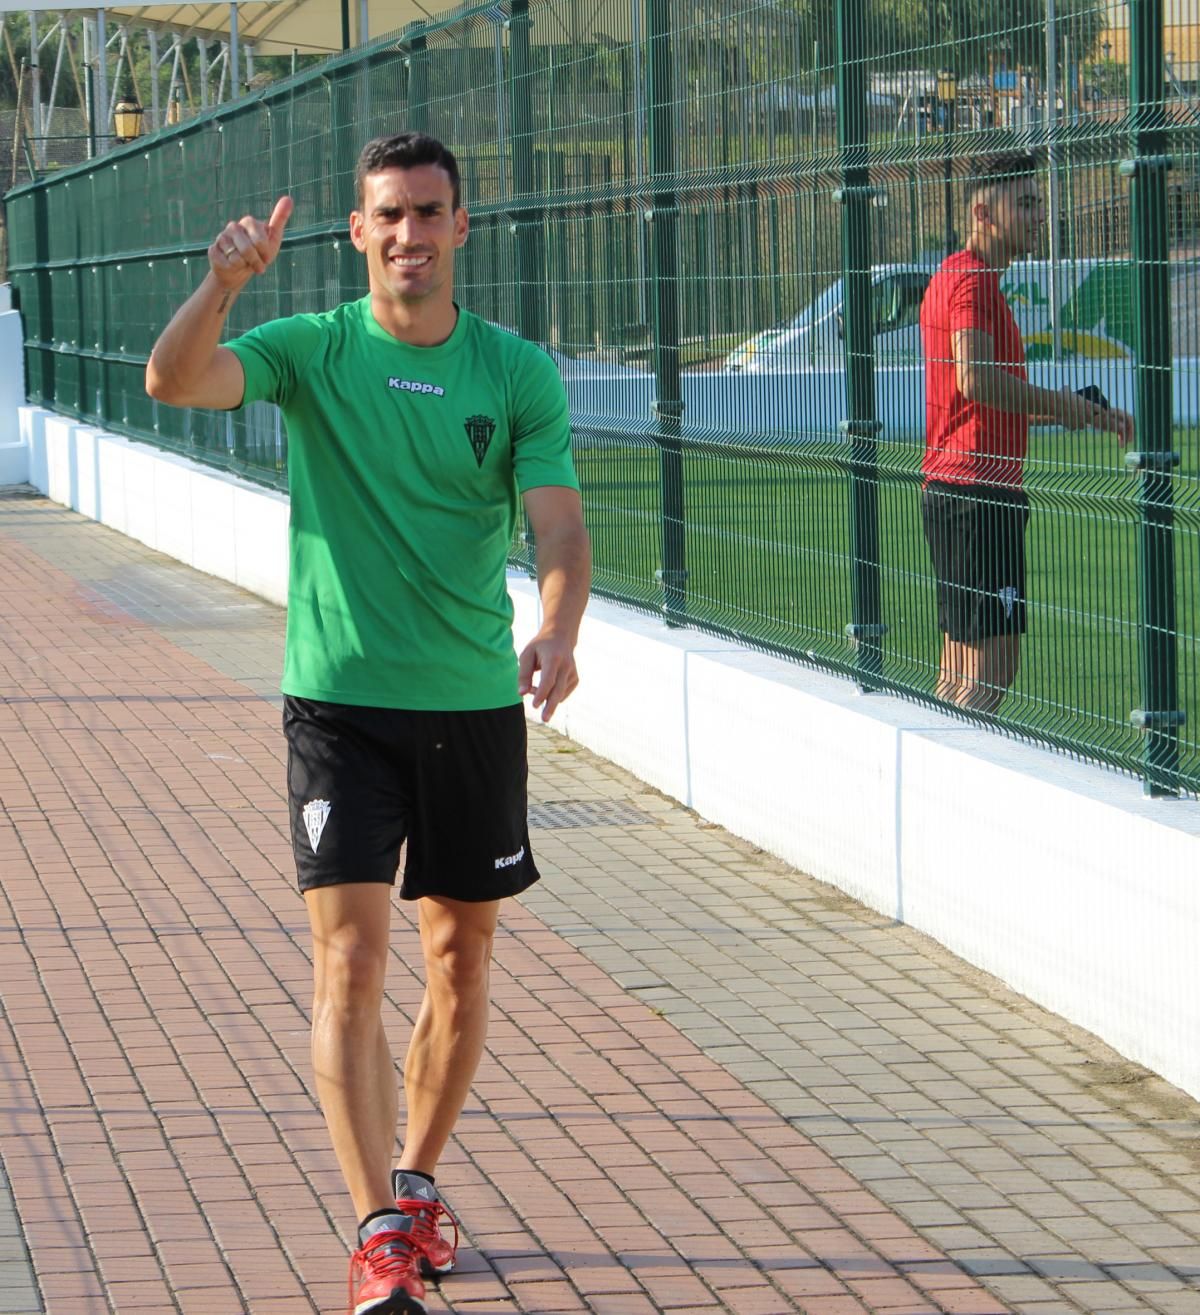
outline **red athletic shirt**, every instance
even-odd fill
[[[991,408],[965,399],[958,389],[951,342],[953,332],[974,328],[992,336],[996,366],[1025,381],[1025,358],[1018,327],[1000,289],[998,271],[988,268],[976,254],[966,250],[948,256],[934,275],[923,299],[920,316],[926,378],[926,450],[922,469],[926,479],[958,484],[985,484],[1020,488],[1028,441],[1028,417]]]

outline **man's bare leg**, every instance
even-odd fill
[[[353,883],[319,888],[305,893],[314,945],[314,993],[312,1053],[318,1095],[338,1161],[359,1220],[378,1210],[395,1208],[390,1183],[398,1120],[398,1081],[382,1023],[381,1008],[389,944],[391,886],[384,883]]]
[[[945,639],[940,673],[936,690],[937,696],[966,710],[987,713],[996,712],[1017,677],[1020,657],[1020,634],[1014,633],[985,638],[977,643],[961,642]]]
[[[949,635],[944,635],[939,673],[934,692],[936,697],[946,703],[957,703],[961,678],[963,657],[960,651],[966,646],[950,639]]]
[[[400,1167],[434,1176],[439,1159],[462,1110],[484,1049],[489,1009],[490,963],[500,901],[473,903],[428,896],[420,901],[420,927],[426,974],[426,990],[405,1062],[406,1132]]]

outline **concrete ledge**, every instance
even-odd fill
[[[582,685],[555,717],[556,727],[722,825],[890,917],[905,922],[1189,1092],[1200,1097],[1200,988],[1196,967],[1200,918],[1200,803],[1145,799],[1138,781],[985,731],[888,695],[862,695],[849,683],[691,632],[667,630],[654,619],[594,601],[584,624],[579,651]],[[524,577],[511,580],[518,638],[537,629],[539,611],[535,587]]]
[[[653,618],[595,601],[584,623],[578,655],[583,684],[555,718],[556,727],[725,827],[854,896],[887,917],[901,919],[1200,1098],[1200,988],[1195,967],[1200,928],[1200,803],[1145,800],[1136,781],[980,730],[886,695],[862,696],[848,683],[690,631],[670,631]],[[280,603],[285,599],[287,502],[284,496],[30,407],[19,414],[33,484],[49,496],[190,564]],[[516,574],[510,579],[518,644],[536,630],[540,605],[532,582]]]
[[[32,406],[19,408],[20,433],[28,455],[26,480],[52,499],[195,568],[230,581],[280,605],[286,604],[288,497],[176,455]]]
[[[28,464],[29,453],[17,423],[18,409],[25,397],[24,352],[23,330],[19,313],[11,309],[11,290],[8,284],[0,284],[0,361],[5,362],[0,374],[0,486],[25,483],[29,479]]]
[[[22,442],[0,444],[0,487],[27,483],[29,479],[29,450]]]

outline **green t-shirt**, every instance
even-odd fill
[[[291,508],[289,598],[283,692],[320,701],[409,709],[462,710],[510,706],[519,700],[505,568],[517,514],[517,492],[541,486],[578,487],[572,463],[567,400],[555,363],[540,348],[461,309],[451,337],[436,347],[412,347],[396,340],[375,322],[368,297],[328,311],[269,322],[228,344],[243,364],[246,382],[243,405],[264,399],[279,405],[287,422]]]

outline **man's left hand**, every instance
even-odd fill
[[[542,708],[541,719],[544,724],[549,721],[559,704],[571,694],[579,682],[573,651],[574,645],[562,636],[538,634],[525,648],[519,656],[519,695],[533,694],[532,704],[535,709]],[[535,686],[534,674],[541,673]]]
[[[1116,434],[1119,446],[1124,447],[1133,441],[1135,431],[1134,420],[1131,414],[1116,408],[1110,408],[1106,416],[1104,428]]]

